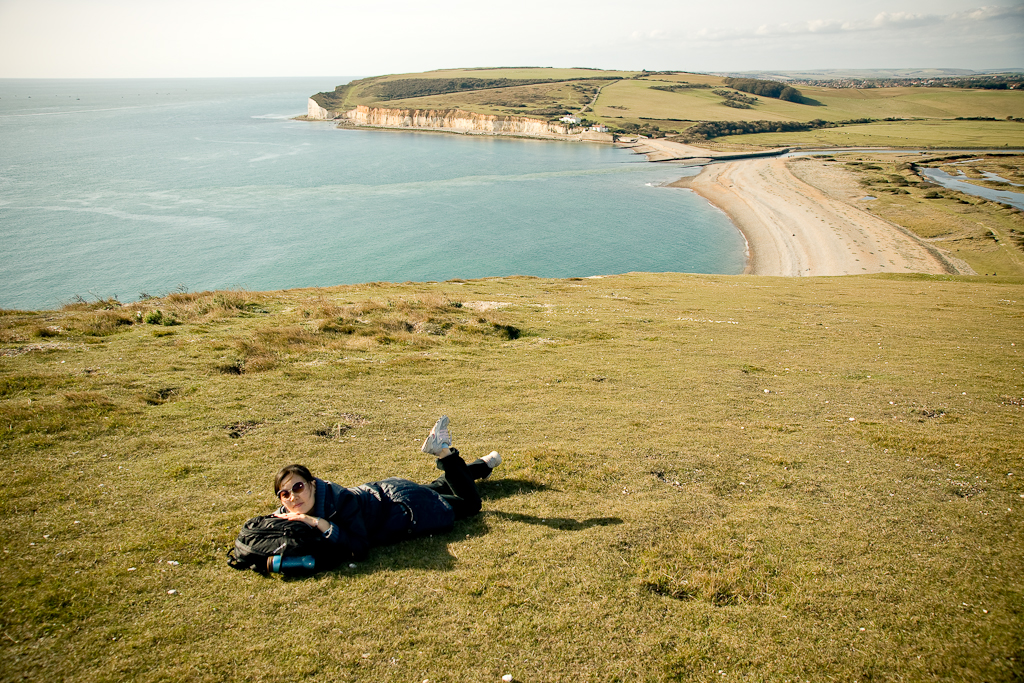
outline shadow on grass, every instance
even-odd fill
[[[799,103],[802,104],[812,106],[826,106],[821,102],[812,98],[801,96]]]
[[[451,532],[416,538],[372,549],[368,559],[351,569],[345,564],[332,573],[353,575],[409,569],[432,571],[451,571],[455,566],[456,558],[448,549],[451,543],[486,534],[489,530],[487,519],[492,517],[513,522],[545,526],[564,531],[578,531],[597,526],[605,526],[624,523],[622,519],[615,517],[590,518],[583,520],[561,517],[538,517],[519,513],[485,510],[479,515],[457,522]],[[545,490],[548,486],[524,480],[504,479],[491,482],[481,482],[480,489],[483,498],[492,500]]]
[[[483,514],[515,522],[546,526],[553,529],[568,531],[578,531],[597,526],[605,526],[624,523],[621,518],[611,517],[590,518],[585,520],[578,520],[570,518],[556,517],[547,517],[543,518],[519,513],[510,513],[499,511],[488,511]]]
[[[487,479],[478,482],[477,487],[482,499],[487,500],[495,500],[517,495],[546,491],[551,490],[549,486],[528,480],[514,479],[503,479],[493,480]]]
[[[392,544],[374,547],[370,550],[369,557],[352,568],[345,565],[330,571],[335,574],[352,576],[371,574],[381,571],[397,571],[411,569],[430,571],[450,571],[455,567],[456,557],[447,549],[451,543],[473,537],[483,536],[489,529],[481,515],[469,519],[456,522],[454,528],[449,532],[422,537],[415,537]]]

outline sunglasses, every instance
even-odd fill
[[[284,500],[288,500],[302,492],[306,486],[305,482],[299,481],[292,485],[290,489],[283,489],[278,492],[278,497]]]

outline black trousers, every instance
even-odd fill
[[[474,481],[485,478],[492,472],[487,464],[479,459],[467,465],[456,449],[451,449],[451,455],[438,459],[438,464],[445,474],[426,486],[438,493],[452,506],[456,520],[467,518],[480,512],[482,503]]]

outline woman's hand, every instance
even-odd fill
[[[300,521],[312,527],[320,529],[320,518],[301,513],[285,512],[283,513],[275,513],[275,516],[281,518],[292,521]]]

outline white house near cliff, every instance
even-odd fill
[[[560,121],[571,125],[575,125],[579,123],[579,119],[574,115],[569,115],[561,116]]]

